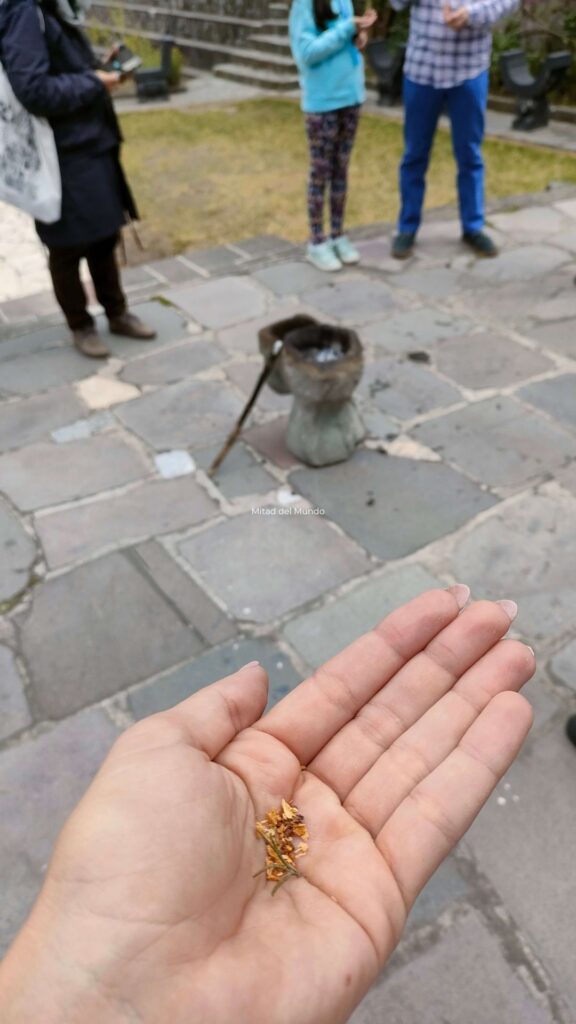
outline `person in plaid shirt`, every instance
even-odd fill
[[[425,192],[425,180],[435,133],[441,114],[446,111],[451,121],[453,148],[458,167],[458,188],[463,241],[481,257],[497,256],[497,248],[484,231],[484,166],[482,151],[487,103],[493,26],[502,18],[510,14],[519,6],[520,0],[430,0],[391,0],[392,7],[399,12],[412,4],[410,31],[405,67],[404,93],[405,113],[405,150],[400,170],[401,208],[397,234],[393,243],[393,255],[400,260],[411,256],[420,224]]]

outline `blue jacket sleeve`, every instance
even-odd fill
[[[297,65],[313,66],[328,58],[346,46],[356,34],[357,28],[353,17],[339,19],[336,25],[319,33],[314,18],[310,0],[294,0],[290,15],[290,36],[292,52]]]
[[[2,14],[1,53],[3,66],[16,96],[25,108],[34,115],[49,118],[70,114],[92,103],[104,90],[104,85],[92,71],[54,75],[50,73],[49,56],[36,4],[27,0],[19,0],[15,3],[8,3]]]
[[[469,23],[471,27],[489,29],[493,27],[498,21],[514,12],[520,6],[520,0],[475,0],[469,7]]]

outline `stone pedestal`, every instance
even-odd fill
[[[284,347],[269,380],[270,386],[280,394],[293,393],[294,401],[288,424],[286,441],[288,449],[303,462],[318,467],[340,462],[350,457],[366,433],[361,417],[352,400],[352,395],[361,377],[363,369],[363,355],[361,343],[355,332],[319,323],[309,316],[300,315],[265,328],[259,334],[260,351],[267,358],[276,339],[283,339]]]

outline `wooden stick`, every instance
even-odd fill
[[[254,389],[235,426],[229,435],[224,444],[207,471],[207,475],[212,478],[236,442],[241,432],[242,427],[254,405],[263,386],[270,374],[283,348],[282,340],[276,340],[255,385]]]

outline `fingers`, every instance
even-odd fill
[[[352,790],[344,804],[345,808],[376,837],[396,809],[415,787],[443,762],[462,740],[467,731],[496,695],[507,690],[519,690],[533,675],[535,668],[535,658],[529,647],[517,641],[503,640],[463,676],[455,686],[380,756],[371,769]]]
[[[425,593],[394,612],[379,625],[332,659],[286,697],[258,723],[257,728],[274,736],[292,750],[301,764],[309,764],[319,752],[395,674],[408,661],[421,651],[442,630],[456,618],[469,593],[468,588],[454,588],[455,592],[436,590]]]
[[[214,759],[237,734],[255,723],[262,713],[267,702],[268,682],[267,672],[255,661],[235,673],[203,689],[162,715],[164,719],[183,728],[190,744],[205,753],[210,759]]]
[[[343,800],[376,762],[380,755],[452,688],[463,674],[492,648],[507,632],[516,609],[514,604],[481,601],[473,604],[431,639],[422,651],[402,666],[397,672],[358,712],[354,719],[342,728],[309,765],[310,770],[329,783]]]
[[[376,844],[393,872],[408,907],[450,851],[463,836],[496,786],[519,752],[532,724],[532,709],[526,700],[517,693],[505,692],[495,696],[447,758],[411,792],[389,819],[376,838]]]

